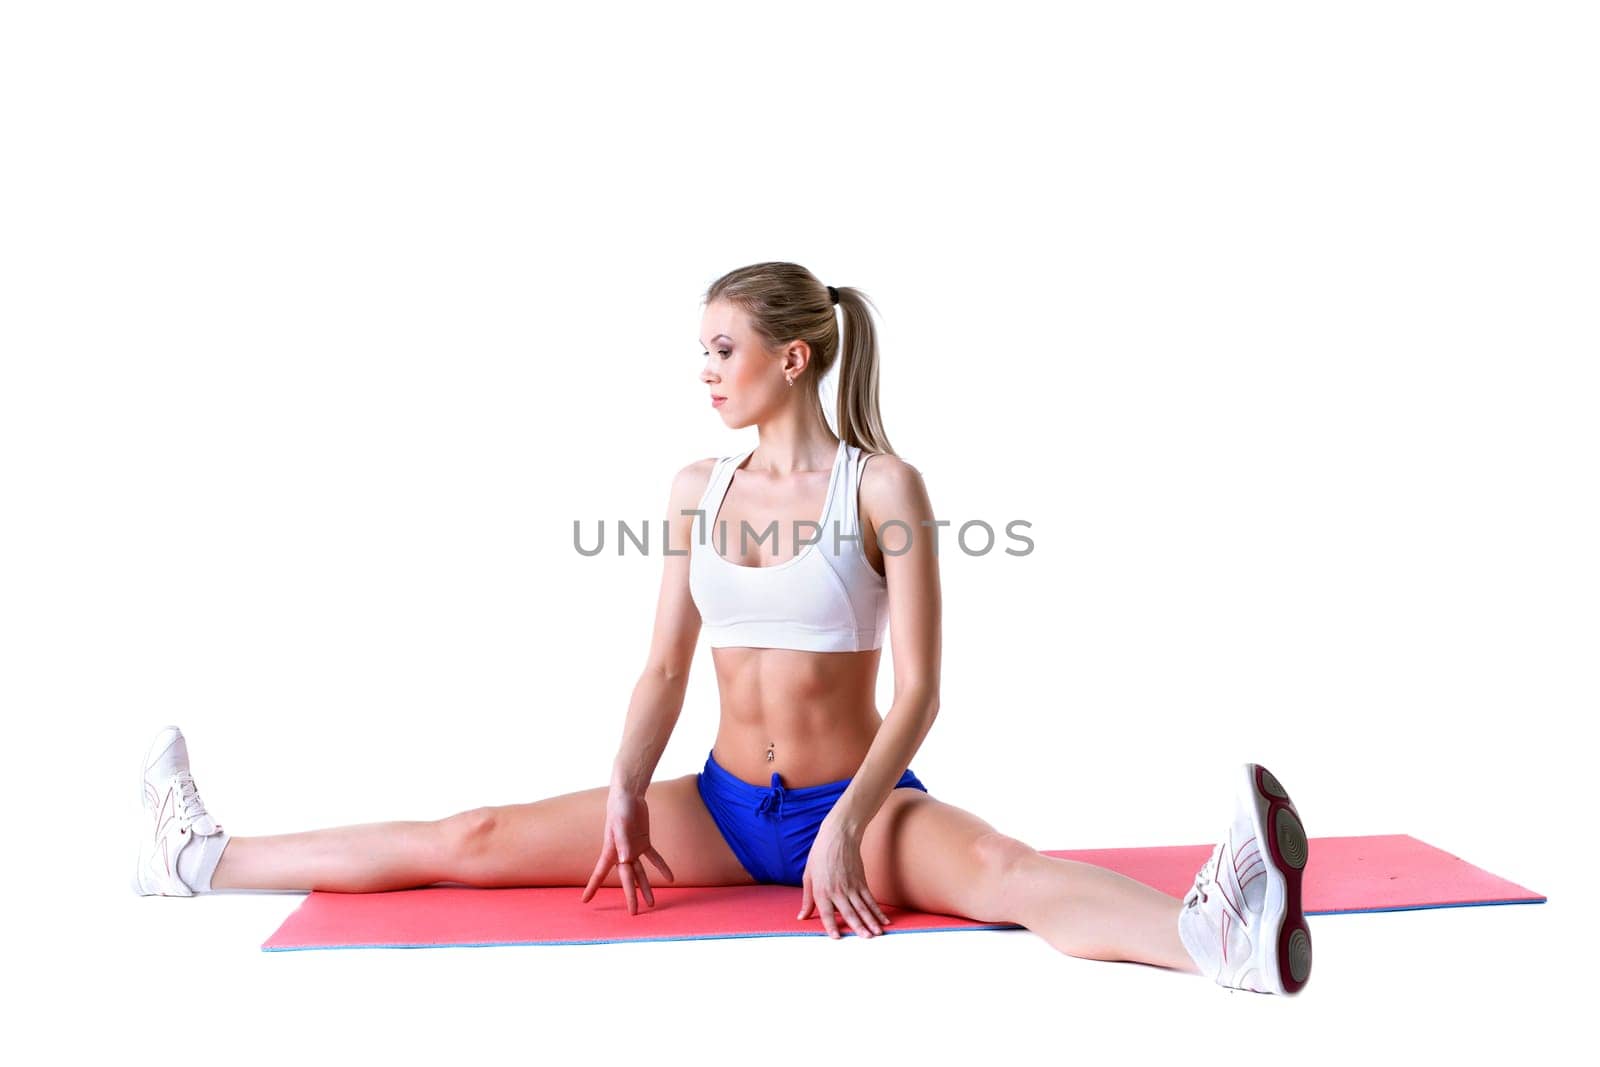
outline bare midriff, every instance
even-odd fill
[[[875,686],[881,649],[853,652],[815,652],[776,648],[724,647],[712,649],[720,696],[719,727],[712,754],[718,764],[745,782],[767,788],[775,771],[786,788],[800,788],[843,780],[856,775],[883,720],[875,706]]]

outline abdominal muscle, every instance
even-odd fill
[[[875,708],[875,686],[881,648],[859,652],[814,652],[772,648],[726,647],[712,650],[721,699],[719,727],[712,754],[718,764],[745,782],[767,788],[775,771],[786,788],[800,788],[852,778],[858,770],[883,720]]]

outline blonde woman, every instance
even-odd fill
[[[207,812],[190,772],[186,742],[175,726],[162,730],[145,759],[144,800],[155,824],[140,848],[134,889],[143,894],[186,895],[223,889],[382,891],[446,882],[481,887],[583,886],[577,907],[603,886],[623,888],[630,914],[654,903],[653,878],[679,886],[779,884],[801,887],[798,918],[817,922],[828,935],[877,936],[891,926],[884,905],[1019,924],[1074,957],[1141,962],[1204,975],[1229,988],[1295,995],[1310,976],[1310,939],[1300,900],[1307,839],[1295,809],[1277,779],[1254,763],[1238,771],[1235,817],[1182,900],[1103,867],[1047,856],[928,792],[909,765],[940,710],[941,594],[930,503],[920,472],[892,451],[879,414],[876,333],[862,292],[826,285],[798,264],[768,261],[721,276],[704,295],[701,380],[725,426],[757,428],[758,445],[740,454],[692,462],[674,475],[668,506],[669,540],[651,643],[629,707],[609,785],[521,804],[473,809],[431,822],[384,822],[270,836],[233,837]],[[681,710],[691,657],[703,632],[712,650],[722,709],[716,738],[701,772],[656,782],[654,773]],[[873,702],[885,631],[893,636],[894,698],[886,715]],[[824,416],[818,381],[837,367],[837,437]]]

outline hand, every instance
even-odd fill
[[[648,857],[669,882],[675,879],[665,861],[649,841],[648,809],[644,796],[613,785],[608,796],[600,857],[581,898],[584,903],[589,902],[612,867],[617,867],[630,915],[638,915],[637,893],[641,889],[648,905],[653,908],[655,900],[642,860]]]
[[[804,920],[814,907],[830,937],[840,938],[833,913],[835,908],[858,936],[869,937],[882,933],[882,927],[891,923],[868,890],[858,838],[825,819],[809,853],[803,879],[802,905],[799,919]]]

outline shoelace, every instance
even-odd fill
[[[1220,841],[1214,848],[1211,854],[1197,874],[1187,902],[1187,907],[1194,907],[1197,902],[1208,901],[1209,897],[1205,890],[1207,886],[1213,883],[1216,866],[1221,854],[1222,845]]]
[[[174,776],[179,793],[179,800],[181,808],[181,815],[185,822],[192,823],[200,817],[208,814],[191,774],[187,772],[181,772]]]

